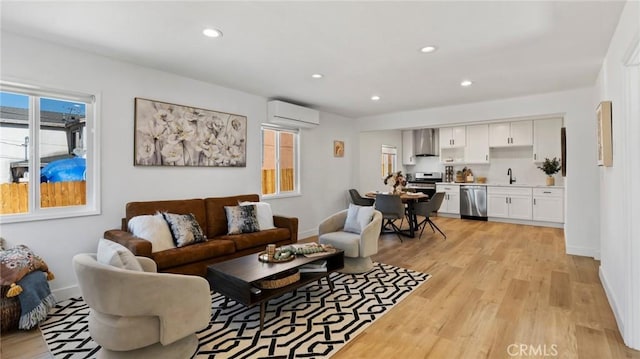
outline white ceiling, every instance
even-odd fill
[[[47,40],[274,99],[282,99],[350,117],[357,117],[406,110],[480,101],[561,90],[593,85],[624,4],[618,1],[588,2],[479,2],[325,2],[170,2],[164,1],[124,2],[0,1],[2,30]],[[206,27],[216,27],[225,34],[219,39],[205,38],[200,32]],[[440,49],[432,54],[419,53],[419,48],[433,43]],[[473,79],[474,85],[465,89],[458,85],[462,79]],[[316,80],[309,76],[316,72],[324,74],[324,79]],[[375,93],[383,98],[375,103],[369,99]]]

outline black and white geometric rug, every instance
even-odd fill
[[[431,275],[383,264],[377,262],[372,270],[364,274],[349,274],[331,273],[331,279],[334,284],[334,293],[330,291],[324,280],[321,285],[315,282],[302,287],[295,292],[285,294],[268,302],[263,331],[259,331],[259,306],[248,308],[231,300],[226,308],[221,308],[225,297],[212,292],[212,316],[209,326],[198,333],[200,346],[196,358],[327,358],[334,354],[343,346],[423,283],[429,279]],[[80,297],[58,303],[51,312],[47,321],[40,325],[45,340],[55,359],[95,358],[99,347],[89,336],[87,320],[89,309]]]

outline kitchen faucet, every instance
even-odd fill
[[[512,170],[513,169],[509,168],[508,169],[507,175],[509,175],[509,184],[512,184],[516,182],[516,180],[513,176],[512,178]]]

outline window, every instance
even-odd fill
[[[273,127],[262,126],[262,146],[263,150],[262,165],[262,195],[271,196],[299,193],[298,152],[298,144],[299,134],[297,130],[282,129]]]
[[[96,126],[95,96],[45,89],[34,86],[0,82],[0,186],[2,195],[0,206],[0,222],[5,223],[76,216],[98,213],[99,204],[97,146],[94,135]]]
[[[396,172],[397,158],[397,148],[394,146],[382,145],[381,152],[381,178],[386,178],[390,173]]]

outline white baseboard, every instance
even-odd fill
[[[549,222],[543,221],[523,220],[519,219],[515,219],[495,217],[488,217],[488,221],[493,222],[500,222],[505,223],[518,224],[536,226],[546,227],[559,228],[564,228],[564,223]]]
[[[80,288],[77,285],[51,290],[54,295],[57,301],[63,301],[69,299],[73,297],[77,297],[81,296]]]
[[[298,240],[304,239],[310,237],[319,235],[318,234],[318,229],[316,228],[317,229],[312,229],[304,231],[298,233]]]
[[[566,253],[570,255],[584,256],[586,257],[599,258],[600,254],[599,250],[591,248],[579,246],[566,246]]]
[[[619,309],[618,301],[617,301],[615,296],[611,288],[601,265],[599,268],[599,276],[604,290],[610,306],[614,314],[618,328],[622,336],[624,337],[625,330],[624,329],[624,322],[622,314]]]

